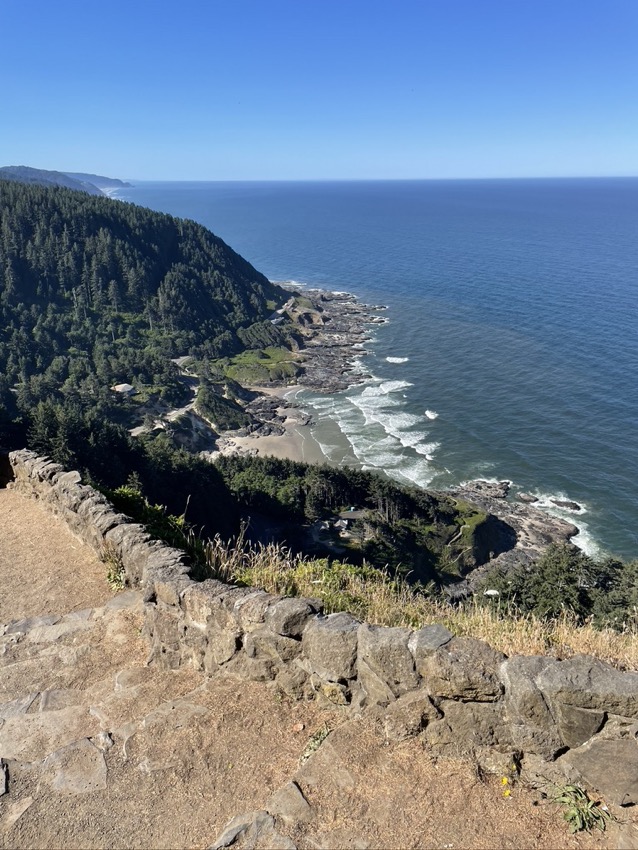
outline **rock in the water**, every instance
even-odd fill
[[[490,498],[504,499],[508,495],[511,485],[510,481],[493,482],[482,480],[474,480],[465,485],[465,489],[479,493]]]
[[[556,506],[568,510],[577,512],[582,510],[582,506],[575,502],[567,500],[559,500],[551,499],[551,502]]]

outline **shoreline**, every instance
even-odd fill
[[[269,411],[269,417],[264,420],[266,425],[274,424],[275,433],[224,434],[217,440],[217,450],[222,456],[234,453],[262,456],[267,456],[307,463],[330,464],[329,459],[311,433],[311,415],[300,410],[294,398],[303,389],[329,395],[369,381],[371,377],[362,367],[362,358],[369,354],[364,345],[371,341],[367,327],[386,323],[386,318],[376,315],[376,311],[388,309],[383,305],[372,306],[362,303],[353,293],[295,286],[287,282],[277,282],[286,290],[300,294],[303,303],[290,318],[296,323],[303,340],[303,346],[297,352],[297,361],[303,371],[295,380],[295,384],[258,386],[246,385],[245,389],[263,399],[277,398],[281,402],[278,407]],[[213,459],[217,451],[208,455]]]
[[[362,304],[353,294],[305,288],[301,292],[317,312],[310,317],[304,348],[299,351],[299,362],[305,370],[292,386],[254,386],[246,388],[262,397],[277,398],[281,403],[274,412],[279,433],[237,435],[229,434],[221,437],[218,442],[219,452],[224,455],[236,453],[262,457],[267,456],[304,463],[334,465],[312,434],[310,415],[302,410],[296,402],[297,395],[304,389],[329,395],[369,381],[372,377],[362,366],[361,358],[368,354],[364,345],[372,340],[367,332],[369,325],[385,323],[385,319],[371,312],[387,308]],[[508,524],[516,533],[516,543],[512,549],[488,561],[489,568],[499,566],[507,570],[521,566],[529,567],[550,542],[573,542],[582,529],[574,523],[550,513],[524,493],[521,498],[510,493],[511,481],[492,484],[483,480],[475,480],[447,488],[440,493],[470,502]],[[473,586],[485,570],[478,568],[467,587]]]
[[[322,464],[329,462],[316,440],[312,437],[307,416],[287,400],[286,396],[296,391],[294,387],[250,387],[250,391],[281,399],[281,405],[276,408],[277,415],[286,417],[281,427],[285,433],[263,435],[257,434],[241,435],[227,434],[220,437],[217,442],[218,453],[223,455],[236,454],[259,456],[272,456],[279,459],[286,459],[297,462]]]

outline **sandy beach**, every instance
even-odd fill
[[[370,339],[369,332],[370,326],[387,321],[375,313],[386,307],[364,305],[349,293],[309,289],[303,291],[303,305],[294,309],[292,313],[297,328],[304,338],[305,343],[298,356],[303,368],[294,386],[246,386],[246,389],[263,396],[280,398],[282,403],[273,426],[277,430],[284,429],[284,434],[267,433],[263,434],[251,433],[244,436],[223,434],[217,442],[217,451],[224,455],[239,453],[274,457],[308,463],[327,463],[328,459],[317,441],[313,437],[308,415],[294,406],[295,396],[303,388],[322,393],[335,393],[362,382],[368,377],[361,367],[360,359],[366,352],[364,346]],[[273,420],[269,415],[266,420],[269,425]],[[255,415],[260,418],[262,414],[258,410]]]
[[[319,445],[312,436],[310,426],[305,423],[308,419],[298,408],[286,406],[286,399],[293,398],[299,387],[249,387],[253,391],[283,399],[278,412],[286,416],[286,421],[282,423],[285,433],[281,435],[255,436],[223,436],[218,442],[218,451],[224,455],[239,453],[273,457],[308,463],[325,463],[326,458]]]

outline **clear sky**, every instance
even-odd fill
[[[218,180],[231,179],[427,178],[537,176],[638,175],[638,0],[162,0],[0,0],[0,165],[23,164],[49,169],[86,171],[136,179]]]

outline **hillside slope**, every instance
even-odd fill
[[[243,348],[237,331],[265,318],[285,294],[204,227],[132,205],[55,188],[0,181],[0,320],[5,331],[0,345],[1,399],[15,383],[35,401],[42,397],[43,384],[61,388],[69,379],[77,390],[87,381],[102,386],[130,380],[133,374],[152,375],[166,371],[169,358],[182,354],[210,354],[216,356]]]
[[[90,195],[100,196],[104,194],[98,186],[89,180],[84,179],[87,175],[73,175],[51,170],[39,169],[27,166],[6,166],[0,168],[0,178],[11,181],[42,186],[58,186],[84,192]]]

